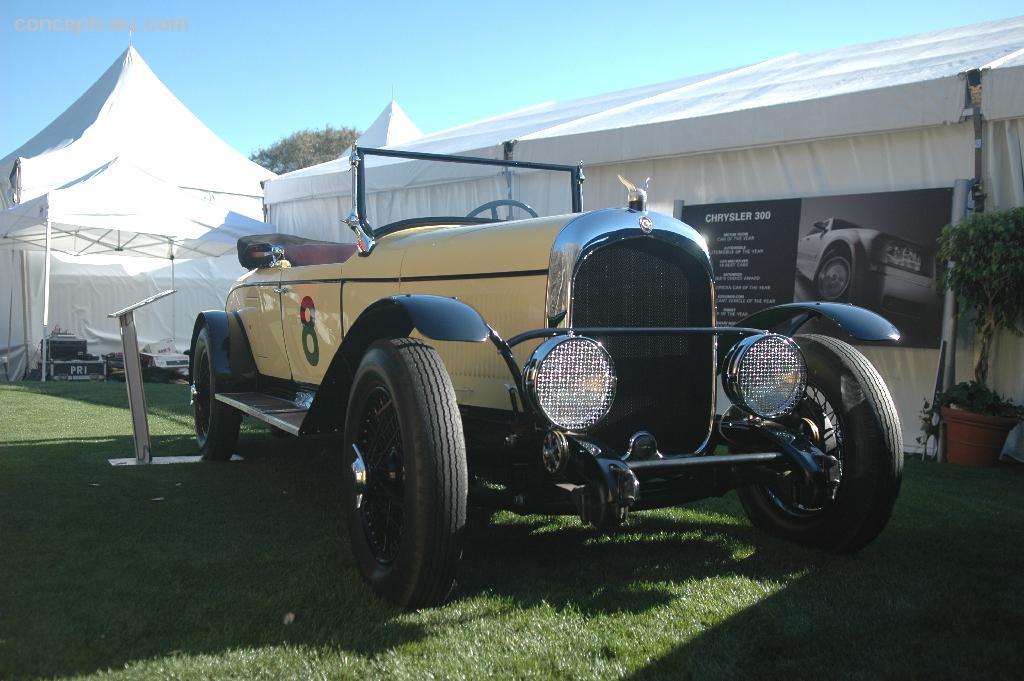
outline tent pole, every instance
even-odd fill
[[[26,378],[29,372],[31,359],[30,328],[29,299],[28,276],[28,255],[26,251],[22,250],[22,263],[21,267],[22,289],[22,308],[23,318],[22,325],[24,353],[24,369],[22,373],[22,379]]]
[[[48,343],[47,338],[49,305],[51,262],[51,241],[52,223],[48,216],[46,222],[46,229],[44,275],[44,299],[43,322],[43,334],[41,348],[41,381],[46,382],[47,358]]]
[[[12,282],[9,297],[9,308],[8,331],[5,349],[6,356],[5,363],[5,380],[10,383],[11,345],[11,341],[13,321],[14,287]],[[11,250],[11,265],[10,272],[12,276],[15,270],[15,251]]]
[[[172,296],[171,300],[172,308],[172,346],[176,346],[176,308],[175,297]],[[175,279],[175,257],[172,251],[170,256],[171,266],[171,290],[176,290]]]

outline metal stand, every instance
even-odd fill
[[[124,370],[133,428],[135,455],[134,464],[148,464],[152,462],[151,444],[148,423],[147,406],[144,391],[140,357],[133,311],[175,293],[171,288],[116,312],[108,314],[108,318],[118,318],[123,348]],[[113,463],[120,460],[111,460],[111,465],[127,465],[124,463]]]

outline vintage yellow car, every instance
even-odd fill
[[[346,473],[343,494],[355,560],[376,592],[405,608],[441,603],[452,592],[469,505],[526,513],[575,514],[601,531],[618,527],[630,511],[664,507],[737,490],[752,523],[775,535],[830,551],[857,552],[884,528],[899,492],[903,462],[901,431],[890,394],[873,366],[853,347],[828,335],[794,335],[810,318],[825,318],[856,339],[878,342],[900,338],[892,323],[867,310],[839,303],[793,303],[762,310],[734,326],[716,326],[715,287],[708,247],[700,233],[670,216],[647,210],[645,189],[631,185],[626,207],[582,212],[583,167],[357,148],[351,152],[354,206],[346,224],[355,232],[356,244],[330,243],[277,234],[239,240],[239,261],[250,270],[231,288],[224,309],[199,313],[189,355],[195,425],[200,452],[208,459],[227,459],[236,451],[240,420],[247,414],[295,436],[334,434]],[[548,174],[566,194],[571,213],[543,218],[511,191],[468,211],[466,217],[419,217],[373,228],[367,215],[367,159],[472,165],[500,173]],[[715,407],[719,380],[732,405],[722,413]]]

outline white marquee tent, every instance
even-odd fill
[[[93,85],[59,116],[30,140],[0,160],[0,200],[3,208],[34,198],[92,172],[115,158],[123,159],[164,181],[250,217],[261,218],[262,181],[274,177],[272,173],[245,158],[203,124],[158,78],[134,48],[128,48]]]
[[[141,342],[189,334],[190,314],[175,320],[172,310],[220,307],[229,283],[243,272],[233,257],[194,265],[166,260],[230,252],[237,236],[274,229],[262,223],[262,181],[274,175],[244,157],[216,136],[166,88],[134,49],[129,47],[90,88],[46,128],[0,162],[0,234],[9,247],[44,248],[48,221],[54,249],[87,256],[106,253],[122,254],[112,258],[54,258],[51,324],[85,335],[94,354],[118,349],[116,322],[105,315],[156,291],[139,289],[139,283],[179,271],[177,301],[163,300],[139,319]],[[21,376],[38,348],[43,317],[45,256],[25,251],[0,252],[0,290],[6,294],[0,302],[0,354],[6,358],[8,376]],[[134,258],[132,264],[120,264],[124,254],[161,258]]]
[[[977,68],[981,75],[983,181],[991,209],[1024,204],[1024,16],[807,55],[789,54],[750,66],[566,102],[550,102],[421,137],[398,146],[406,150],[502,157],[506,142],[514,142],[514,157],[520,160],[586,164],[585,209],[622,204],[625,196],[616,176],[651,177],[651,209],[672,213],[675,199],[691,204],[951,187],[958,178],[973,178],[976,148],[964,74]],[[352,239],[339,223],[351,206],[347,158],[269,180],[264,190],[268,217],[281,231],[322,239]],[[371,224],[387,223],[392,207],[446,215],[443,205],[462,206],[477,183],[492,181],[468,174],[447,184],[413,169],[417,163],[404,161],[405,171],[392,167],[377,173],[385,182],[367,197]],[[901,413],[907,445],[913,445],[922,400],[931,393],[937,359],[935,350],[905,348],[865,350],[889,381]],[[1016,338],[1000,338],[998,390],[1024,400],[1024,349]],[[970,358],[959,361],[959,377],[967,377]]]
[[[178,258],[221,255],[234,249],[235,240],[240,236],[267,231],[268,226],[259,220],[236,213],[163,181],[117,157],[84,176],[27,201],[15,205],[0,213],[0,235],[10,246],[18,248],[45,248],[49,228],[50,248],[74,255],[95,254],[124,254],[149,257]]]
[[[405,145],[423,136],[423,134],[396,101],[392,100],[375,120],[360,136],[357,140],[358,145],[368,147],[384,147]]]

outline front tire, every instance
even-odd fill
[[[455,394],[442,360],[433,348],[418,340],[403,338],[375,341],[364,355],[353,382],[346,418],[344,458],[352,467],[345,484],[345,505],[352,548],[360,572],[378,594],[401,607],[411,609],[443,603],[453,588],[457,565],[461,557],[467,511],[468,481],[464,435]]]
[[[213,368],[208,327],[203,326],[198,333],[192,352],[193,363],[192,370],[192,403],[195,429],[199,452],[205,460],[224,461],[229,460],[237,447],[242,414],[232,407],[215,399],[216,391],[216,375]]]
[[[841,553],[854,553],[872,541],[887,524],[900,489],[903,465],[903,441],[895,405],[880,375],[865,357],[850,345],[827,336],[809,334],[795,337],[805,357],[808,371],[807,393],[792,417],[797,427],[804,424],[822,450],[838,458],[841,475],[835,499],[808,506],[799,503],[781,487],[758,484],[738,488],[738,495],[751,522],[760,529],[793,542]]]

